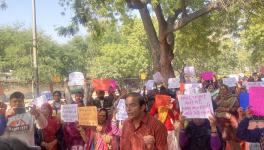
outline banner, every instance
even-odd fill
[[[259,71],[260,73],[264,75],[264,66],[262,65],[261,64]]]
[[[213,80],[214,74],[214,72],[208,71],[207,72],[203,72],[201,75],[203,80],[208,81],[209,80]]]
[[[171,97],[166,95],[156,95],[155,98],[155,104],[157,108],[162,106],[166,106],[170,104],[171,100]]]
[[[253,87],[264,87],[264,82],[247,82],[245,83],[247,90],[248,90]]]
[[[115,90],[117,89],[117,82],[115,80],[109,79],[94,79],[92,84],[94,89],[97,90],[107,91],[111,88],[109,87],[112,87],[114,91]]]
[[[65,122],[74,122],[78,121],[78,116],[77,111],[78,105],[76,104],[65,104],[67,105],[62,105],[61,108],[61,119]]]
[[[249,104],[249,94],[246,92],[241,92],[239,96],[240,103],[240,107],[244,108],[242,109],[245,110],[248,108]]]
[[[207,118],[214,112],[212,102],[210,93],[200,93],[202,94],[188,95],[179,95],[179,104],[181,112],[183,112],[183,115],[188,118]]]
[[[75,86],[79,85],[83,86],[84,84],[84,77],[83,73],[79,72],[73,72],[69,74],[69,80],[68,85],[71,86]]]
[[[168,87],[169,89],[178,88],[180,87],[180,78],[169,78],[168,81]]]
[[[97,108],[94,106],[89,106],[85,107],[78,107],[78,117],[79,125],[90,126],[96,126],[98,125],[97,112]]]
[[[223,84],[229,87],[236,87],[236,85],[238,81],[235,77],[232,77],[228,78],[223,78]]]
[[[264,95],[264,87],[253,87],[249,89],[249,104],[254,115],[259,116],[264,116],[264,107],[263,103]]]
[[[121,121],[127,119],[125,118],[129,118],[128,117],[125,106],[125,99],[120,99],[117,106],[117,110],[116,119]]]

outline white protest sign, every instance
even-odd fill
[[[200,83],[193,83],[191,84],[185,84],[184,86],[185,90],[184,93],[186,95],[196,94],[200,93],[202,86],[202,84]]]
[[[43,104],[48,102],[48,100],[45,95],[43,95],[35,99],[33,103],[38,107],[40,108]]]
[[[180,78],[169,78],[168,81],[168,87],[169,89],[178,88],[180,87]]]
[[[183,112],[183,115],[187,118],[208,118],[211,114],[213,111],[213,107],[210,93],[200,93],[202,94],[186,95],[179,95],[179,104],[181,112]]]
[[[195,76],[195,68],[192,66],[187,66],[189,67],[184,67],[184,71],[185,75]]]
[[[246,87],[248,90],[252,87],[264,87],[264,82],[247,82],[246,85]]]
[[[160,72],[156,72],[153,76],[153,79],[155,83],[162,83],[164,80]]]
[[[120,120],[124,120],[128,117],[125,106],[125,99],[120,99],[117,106],[117,110],[116,119],[122,121]]]
[[[84,77],[83,73],[79,72],[73,72],[69,74],[69,80],[68,84],[69,86],[84,85]]]
[[[235,87],[238,81],[235,77],[230,77],[232,78],[223,78],[222,81],[223,79],[223,84],[229,87]]]
[[[154,88],[154,80],[148,80],[146,84],[145,85],[147,90],[153,90]]]
[[[61,108],[61,119],[65,122],[74,122],[78,120],[78,116],[77,109],[78,105],[76,104],[65,104],[67,105],[62,105]]]

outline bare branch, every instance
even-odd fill
[[[161,4],[157,4],[154,9],[155,14],[158,21],[159,27],[159,32],[161,37],[164,38],[165,38],[166,35],[162,35],[162,33],[166,33],[163,31],[166,31],[167,23],[165,19],[164,15],[162,11],[162,9],[160,5]]]

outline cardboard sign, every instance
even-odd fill
[[[246,85],[246,87],[248,90],[253,87],[264,87],[264,82],[248,82],[244,84]]]
[[[179,95],[179,104],[181,112],[183,112],[183,115],[187,117],[188,118],[208,118],[211,114],[213,111],[213,107],[210,93],[200,93],[202,94],[188,95]]]
[[[146,89],[147,90],[153,90],[154,88],[154,82],[155,84],[154,80],[148,80],[146,84],[145,83]]]
[[[186,75],[195,76],[195,68],[192,66],[188,66],[190,67],[184,67],[184,74]]]
[[[78,116],[77,111],[78,105],[76,104],[68,104],[66,105],[62,105],[61,108],[61,119],[65,122],[74,122],[78,120]]]
[[[145,73],[141,73],[140,75],[140,79],[143,80],[145,80],[147,76],[147,74]]]
[[[117,110],[116,119],[121,121],[127,119],[125,118],[129,118],[128,117],[125,106],[125,99],[120,99],[117,106]]]
[[[107,79],[94,79],[92,85],[93,83],[93,88],[96,90],[108,91],[110,88],[111,87],[112,87],[114,91],[117,87],[117,82],[115,80]]]
[[[39,97],[34,100],[33,104],[37,105],[36,106],[40,108],[43,104],[48,102],[48,100],[45,95],[43,95]]]
[[[264,87],[253,87],[249,89],[249,104],[254,115],[259,116],[264,116],[264,107],[263,103],[264,97]]]
[[[156,72],[153,76],[153,79],[155,83],[163,83],[164,81],[164,80],[160,72]]]
[[[171,100],[171,97],[166,95],[156,95],[155,98],[155,104],[157,108],[162,106],[166,106],[170,104]]]
[[[69,80],[68,85],[71,86],[82,85],[80,86],[84,85],[84,77],[83,73],[79,72],[72,72],[74,73],[70,73],[69,76]]]
[[[214,72],[208,71],[207,72],[203,72],[201,76],[202,76],[202,79],[206,81],[211,80],[213,80],[214,74]]]
[[[202,84],[200,83],[193,83],[191,84],[185,84],[184,87],[185,91],[184,92],[185,95],[197,94],[200,93],[202,86]]]
[[[239,96],[240,103],[240,107],[244,108],[242,109],[245,110],[248,108],[249,104],[249,94],[245,92],[241,92]]]
[[[78,117],[79,125],[90,126],[96,126],[98,125],[97,112],[97,108],[94,106],[89,106],[85,107],[78,107]]]
[[[180,87],[180,79],[178,78],[169,78],[168,81],[168,87],[169,89],[178,88]]]
[[[235,77],[232,77],[228,78],[223,78],[223,84],[229,87],[236,87],[236,85],[238,81]]]

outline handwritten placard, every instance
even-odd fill
[[[84,77],[83,73],[79,72],[73,72],[69,74],[69,80],[68,84],[69,86],[73,86],[82,85],[80,86],[84,85]]]
[[[146,90],[153,90],[154,88],[154,84],[155,84],[154,80],[148,80],[145,85],[146,86]]]
[[[245,84],[247,89],[249,89],[253,87],[264,87],[264,82],[246,82]]]
[[[181,112],[183,112],[183,115],[187,117],[188,118],[208,118],[211,114],[213,111],[213,107],[210,93],[200,93],[202,94],[188,95],[179,95],[179,103]]]
[[[238,81],[235,77],[231,77],[229,78],[223,78],[223,84],[229,87],[235,87]]]
[[[155,98],[155,104],[157,108],[163,106],[168,106],[166,105],[170,104],[171,98],[170,96],[164,95],[156,95]]]
[[[120,99],[117,106],[117,110],[116,119],[121,121],[127,119],[125,118],[129,118],[128,117],[125,106],[125,99]]]
[[[168,87],[169,89],[178,88],[180,87],[180,79],[178,78],[169,78],[168,81]]]
[[[214,74],[214,72],[208,71],[204,72],[201,74],[203,80],[208,81],[209,80],[213,80]]]
[[[155,83],[160,83],[164,82],[164,80],[160,72],[157,72],[153,75],[153,79]]]
[[[97,108],[94,106],[89,106],[85,107],[78,107],[78,117],[79,125],[90,126],[96,126],[98,125],[97,112]]]
[[[76,104],[65,104],[67,105],[62,105],[61,108],[61,119],[65,122],[74,122],[78,120],[77,107],[79,106]]]
[[[184,67],[184,71],[185,75],[195,76],[195,68],[192,66],[188,66],[190,67]]]
[[[263,103],[264,95],[264,87],[253,87],[249,89],[249,104],[254,115],[259,116],[264,116],[264,107]]]

